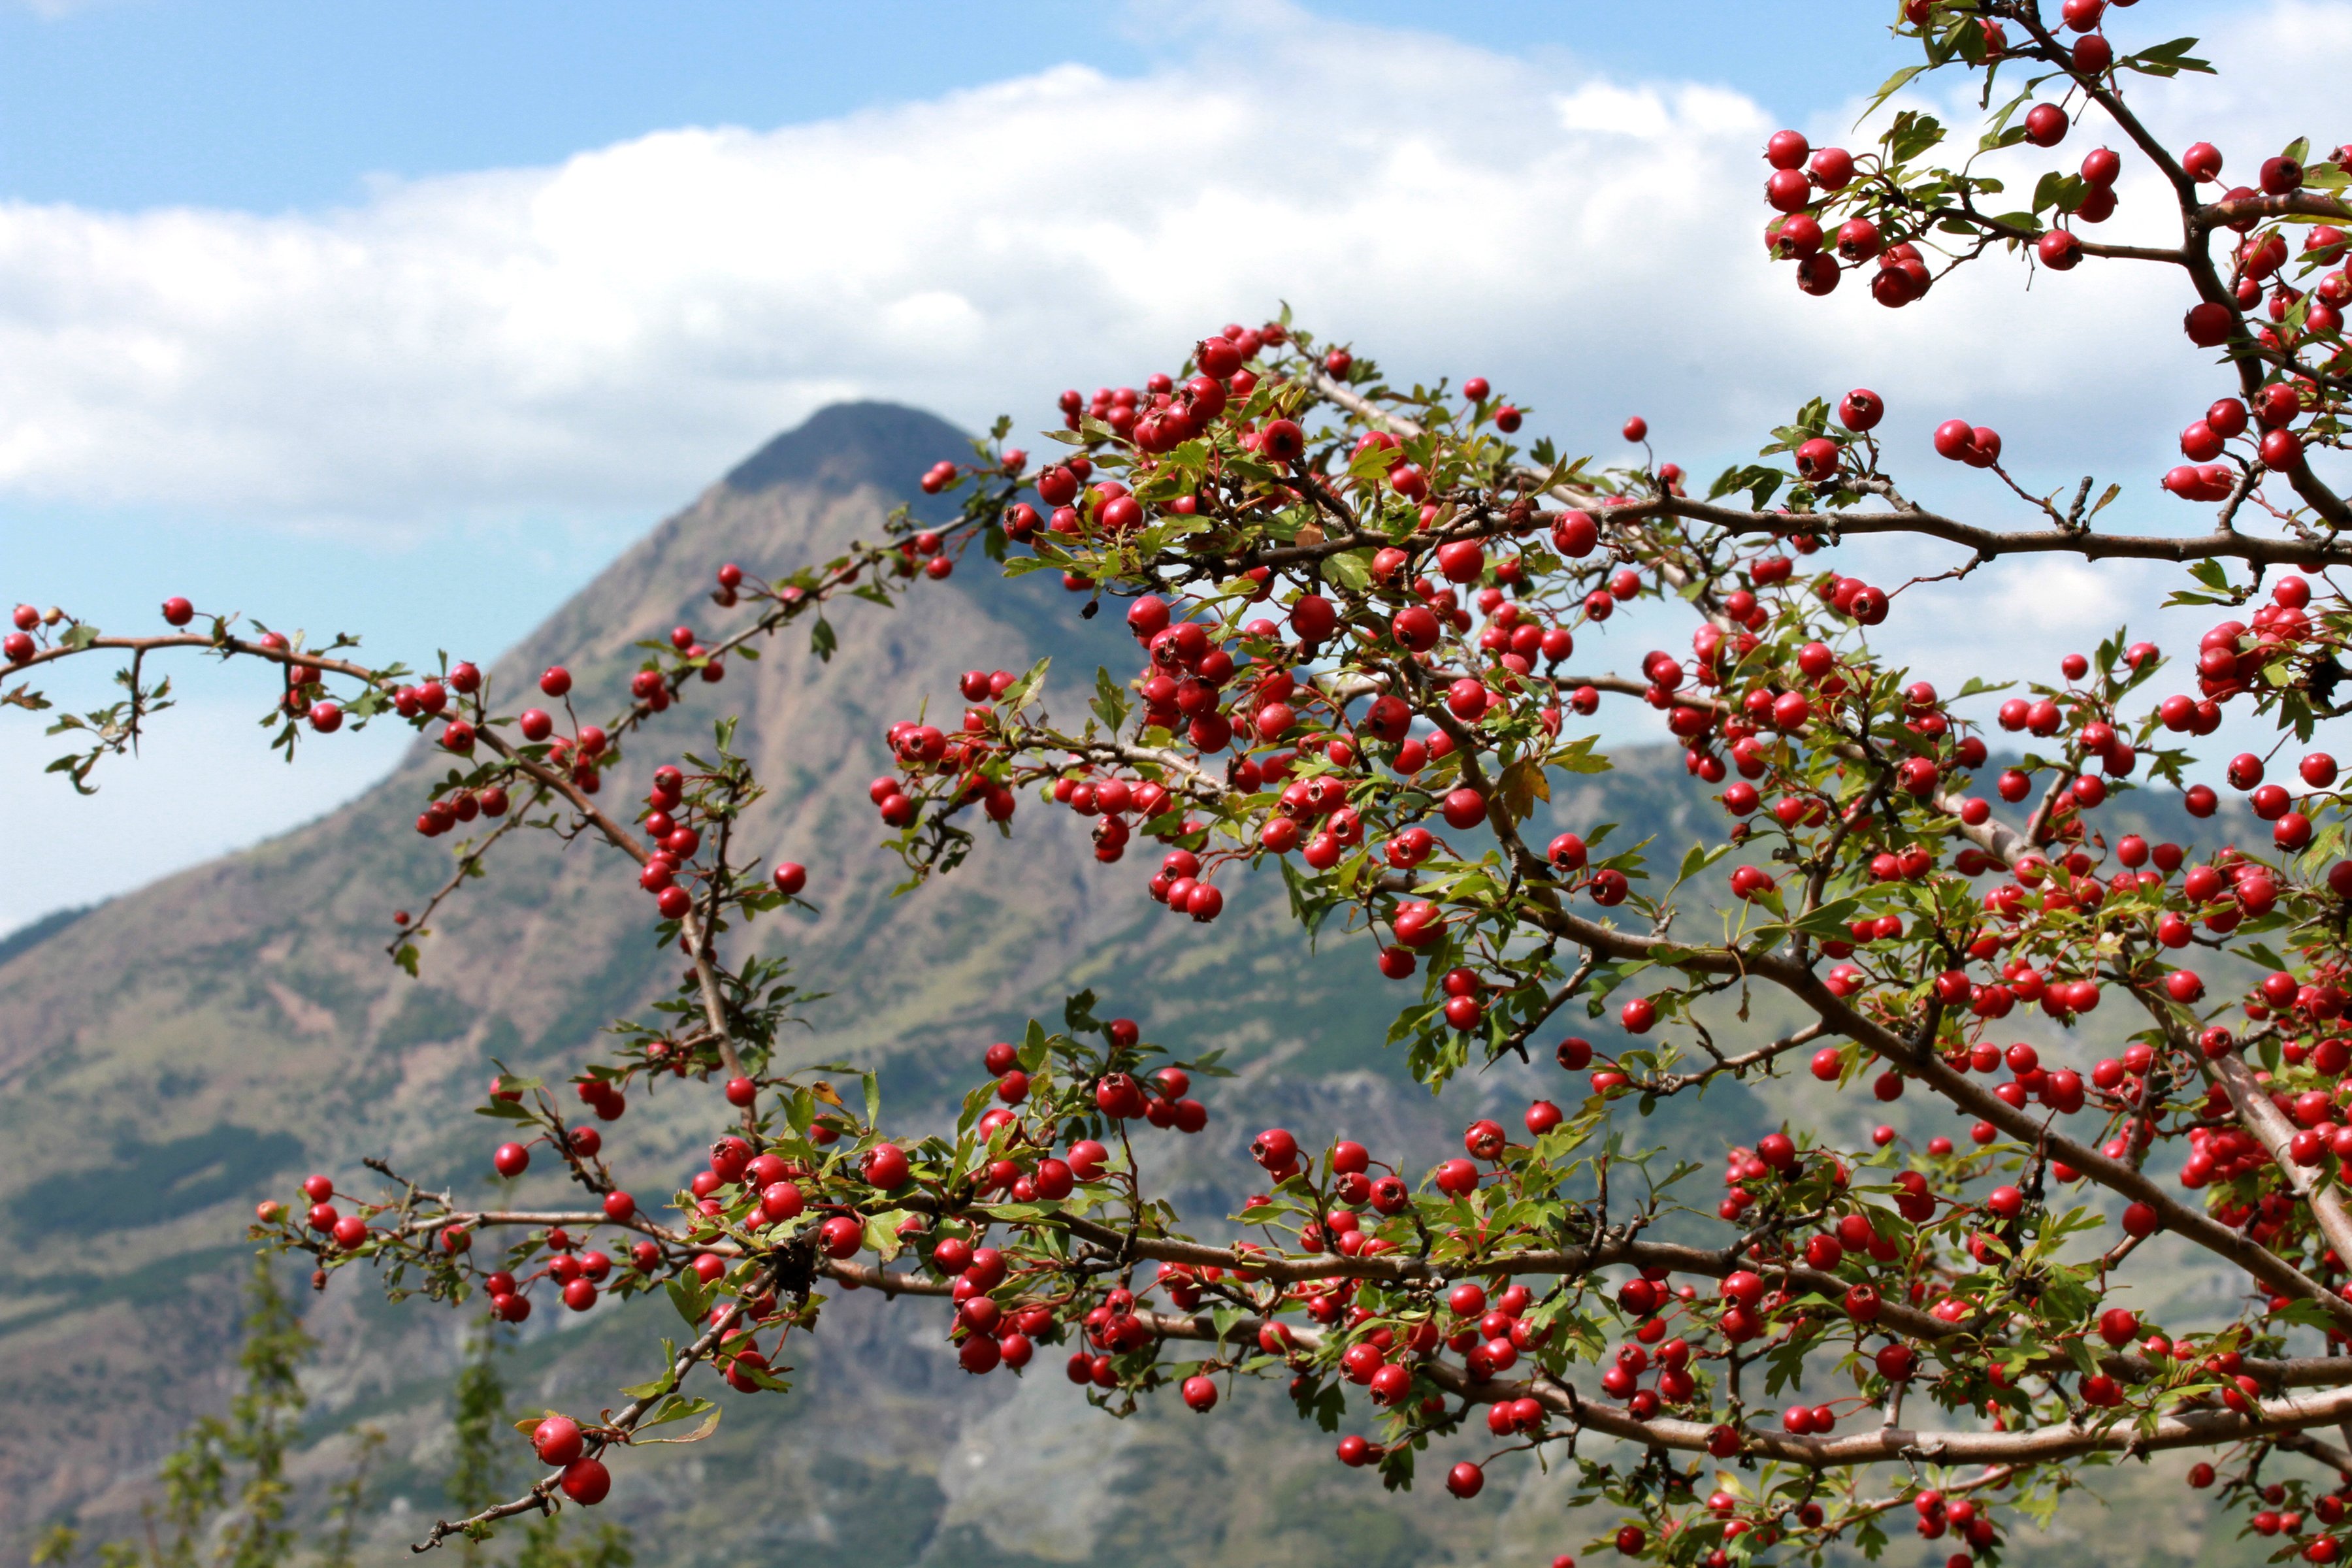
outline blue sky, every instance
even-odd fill
[[[1307,321],[1413,376],[1486,374],[1570,448],[1612,455],[1623,415],[1646,412],[1666,455],[1702,473],[1743,456],[1802,398],[1865,384],[1889,397],[1891,440],[1959,413],[2000,428],[2028,480],[2055,487],[2093,468],[2127,481],[2116,521],[2179,526],[2154,487],[2178,426],[2224,387],[2179,339],[2163,281],[2087,268],[2062,278],[1979,268],[1906,312],[1878,310],[1856,289],[1809,301],[1761,258],[1760,142],[1779,124],[1847,140],[1861,100],[1908,56],[1885,32],[1889,2],[1416,5],[1222,0],[1012,5],[188,4],[167,0],[0,0],[0,603],[64,604],[106,628],[148,626],[168,593],[311,630],[360,632],[388,657],[495,657],[634,538],[773,433],[844,395],[913,401],[975,427],[1001,411],[1042,425],[1061,385],[1135,383],[1215,324],[1294,303]],[[23,716],[0,718],[0,816],[72,821],[75,833],[0,836],[1,929],[268,835],[342,800],[390,764],[397,734],[343,735],[289,773],[251,743],[259,689],[190,670],[182,710],[96,803],[66,803]],[[2325,85],[2352,68],[2352,3],[2258,0],[2243,5],[2117,10],[2126,47],[2204,30],[2226,76],[2150,89],[2144,106],[2167,137],[2221,141],[2235,163],[2342,128]],[[2002,566],[1897,631],[1906,656],[1999,673],[2108,630],[2122,610],[2107,578]],[[1937,502],[2000,517],[1991,479],[1939,467],[1920,476]],[[2118,238],[2163,217],[2156,194],[2126,176]],[[2241,68],[2287,48],[2306,67],[2285,82]],[[101,700],[102,679],[65,679],[59,696]]]
[[[1071,59],[1129,75],[1184,44],[1185,26],[1097,0],[1019,4],[614,4],[607,0],[314,4],[119,0],[43,5],[0,0],[0,193],[16,199],[127,208],[188,204],[267,213],[356,201],[374,174],[409,176],[554,162],[580,150],[681,124],[776,125],[940,93]],[[1661,27],[1652,8],[1590,0],[1433,5],[1375,0],[1308,9],[1375,26],[1432,29],[1505,54],[1635,77],[1718,80],[1797,115],[1850,92],[1858,75],[1893,68],[1879,1],[1689,0]]]

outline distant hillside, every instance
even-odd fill
[[[469,1113],[496,1057],[523,1070],[562,1072],[593,1049],[598,1029],[665,988],[648,908],[619,860],[539,838],[514,847],[441,918],[415,982],[383,958],[389,910],[415,905],[447,872],[446,851],[408,831],[433,760],[417,752],[379,788],[319,823],[88,911],[55,917],[0,944],[0,1377],[16,1407],[0,1434],[0,1555],[59,1518],[103,1536],[130,1529],[156,1462],[189,1416],[223,1405],[247,1205],[310,1168],[361,1181],[360,1158],[383,1152],[427,1181],[486,1193],[488,1138]],[[898,1103],[929,1110],[972,1079],[982,1046],[1085,985],[1185,1049],[1228,1047],[1244,1076],[1212,1093],[1211,1131],[1155,1145],[1171,1184],[1204,1206],[1231,1201],[1258,1124],[1278,1121],[1433,1158],[1471,1116],[1520,1103],[1553,1069],[1498,1069],[1461,1085],[1440,1110],[1403,1080],[1381,1044],[1402,989],[1378,978],[1366,938],[1332,933],[1316,952],[1291,925],[1277,879],[1244,879],[1215,927],[1173,920],[1143,895],[1148,860],[1097,867],[1076,818],[1026,804],[1012,846],[986,839],[956,876],[895,901],[864,785],[887,764],[880,734],[964,669],[1058,660],[1048,700],[1075,710],[1098,660],[1125,674],[1134,651],[1112,616],[1088,624],[1044,576],[993,582],[974,563],[896,615],[845,604],[829,665],[794,638],[657,722],[607,787],[625,800],[666,755],[704,742],[721,701],[746,713],[739,741],[773,792],[746,826],[754,843],[807,863],[821,917],[780,924],[813,1004],[804,1058],[876,1062]],[[1162,1410],[1120,1424],[1090,1413],[1049,1364],[1025,1380],[965,1378],[943,1350],[943,1312],[845,1300],[789,1396],[733,1400],[718,1438],[624,1465],[610,1511],[639,1527],[642,1563],[705,1564],[814,1550],[867,1567],[1239,1562],[1360,1568],[1544,1559],[1579,1545],[1558,1482],[1524,1468],[1469,1506],[1424,1490],[1401,1500],[1329,1462],[1327,1437],[1289,1419],[1285,1401],[1245,1398],[1208,1422]],[[869,403],[826,409],[754,455],[631,550],[495,667],[505,690],[561,660],[596,709],[619,695],[638,638],[727,622],[706,596],[719,562],[778,572],[867,535],[931,461],[966,450],[961,433],[920,411]],[[371,1556],[389,1563],[444,1504],[446,1386],[461,1325],[422,1303],[389,1307],[348,1276],[310,1317],[322,1340],[306,1475],[331,1467],[348,1425],[367,1419],[394,1436]],[[522,1404],[603,1405],[640,1376],[668,1308],[657,1300],[564,1321],[539,1314],[518,1363]],[[1661,747],[1562,793],[1563,822],[1615,819],[1675,856],[1717,809]],[[709,1089],[682,1086],[635,1102],[610,1145],[643,1191],[683,1173],[710,1131]],[[1733,1087],[1657,1124],[1680,1152],[1707,1161],[1781,1102]],[[2135,1514],[2133,1562],[2194,1554],[2194,1502],[2169,1496]],[[61,795],[49,832],[73,830]]]

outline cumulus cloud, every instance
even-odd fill
[[[1988,268],[1904,313],[1875,310],[1854,287],[1813,302],[1760,258],[1758,145],[1772,119],[1742,95],[1690,83],[1579,79],[1455,42],[1263,10],[1211,9],[1192,18],[1193,54],[1129,80],[1068,65],[942,97],[780,130],[679,129],[582,153],[559,166],[387,184],[352,209],[268,217],[218,211],[95,212],[61,205],[0,205],[0,495],[104,504],[169,502],[268,520],[482,518],[572,503],[662,505],[810,407],[850,393],[907,398],[975,423],[1003,408],[1038,419],[1062,384],[1129,379],[1172,362],[1204,326],[1291,301],[1307,320],[1415,376],[1486,374],[1538,406],[1544,426],[1582,448],[1639,405],[1678,452],[1726,456],[1800,395],[1867,380],[1918,420],[1970,399],[2011,399],[2020,428],[2118,452],[2095,412],[2111,398],[2139,413],[2198,366],[2168,329],[2143,343],[2132,329],[2169,309],[2161,277],[2044,277],[2021,309],[2021,273]],[[2221,116],[2281,142],[2334,73],[2311,68],[2274,90],[2228,89]],[[2352,58],[2352,8],[2292,5],[2235,31]]]

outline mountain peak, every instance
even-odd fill
[[[799,426],[773,438],[724,476],[724,485],[739,492],[755,493],[792,483],[839,494],[868,484],[891,494],[911,489],[917,478],[934,462],[968,457],[969,437],[946,421],[917,408],[879,401],[833,404],[816,411]]]

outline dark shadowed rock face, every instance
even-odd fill
[[[937,460],[969,457],[969,438],[949,423],[923,411],[887,403],[862,402],[830,405],[811,416],[803,424],[777,437],[728,472],[721,483],[747,495],[788,486],[825,495],[846,495],[866,488],[889,496],[912,491],[912,480]]]

